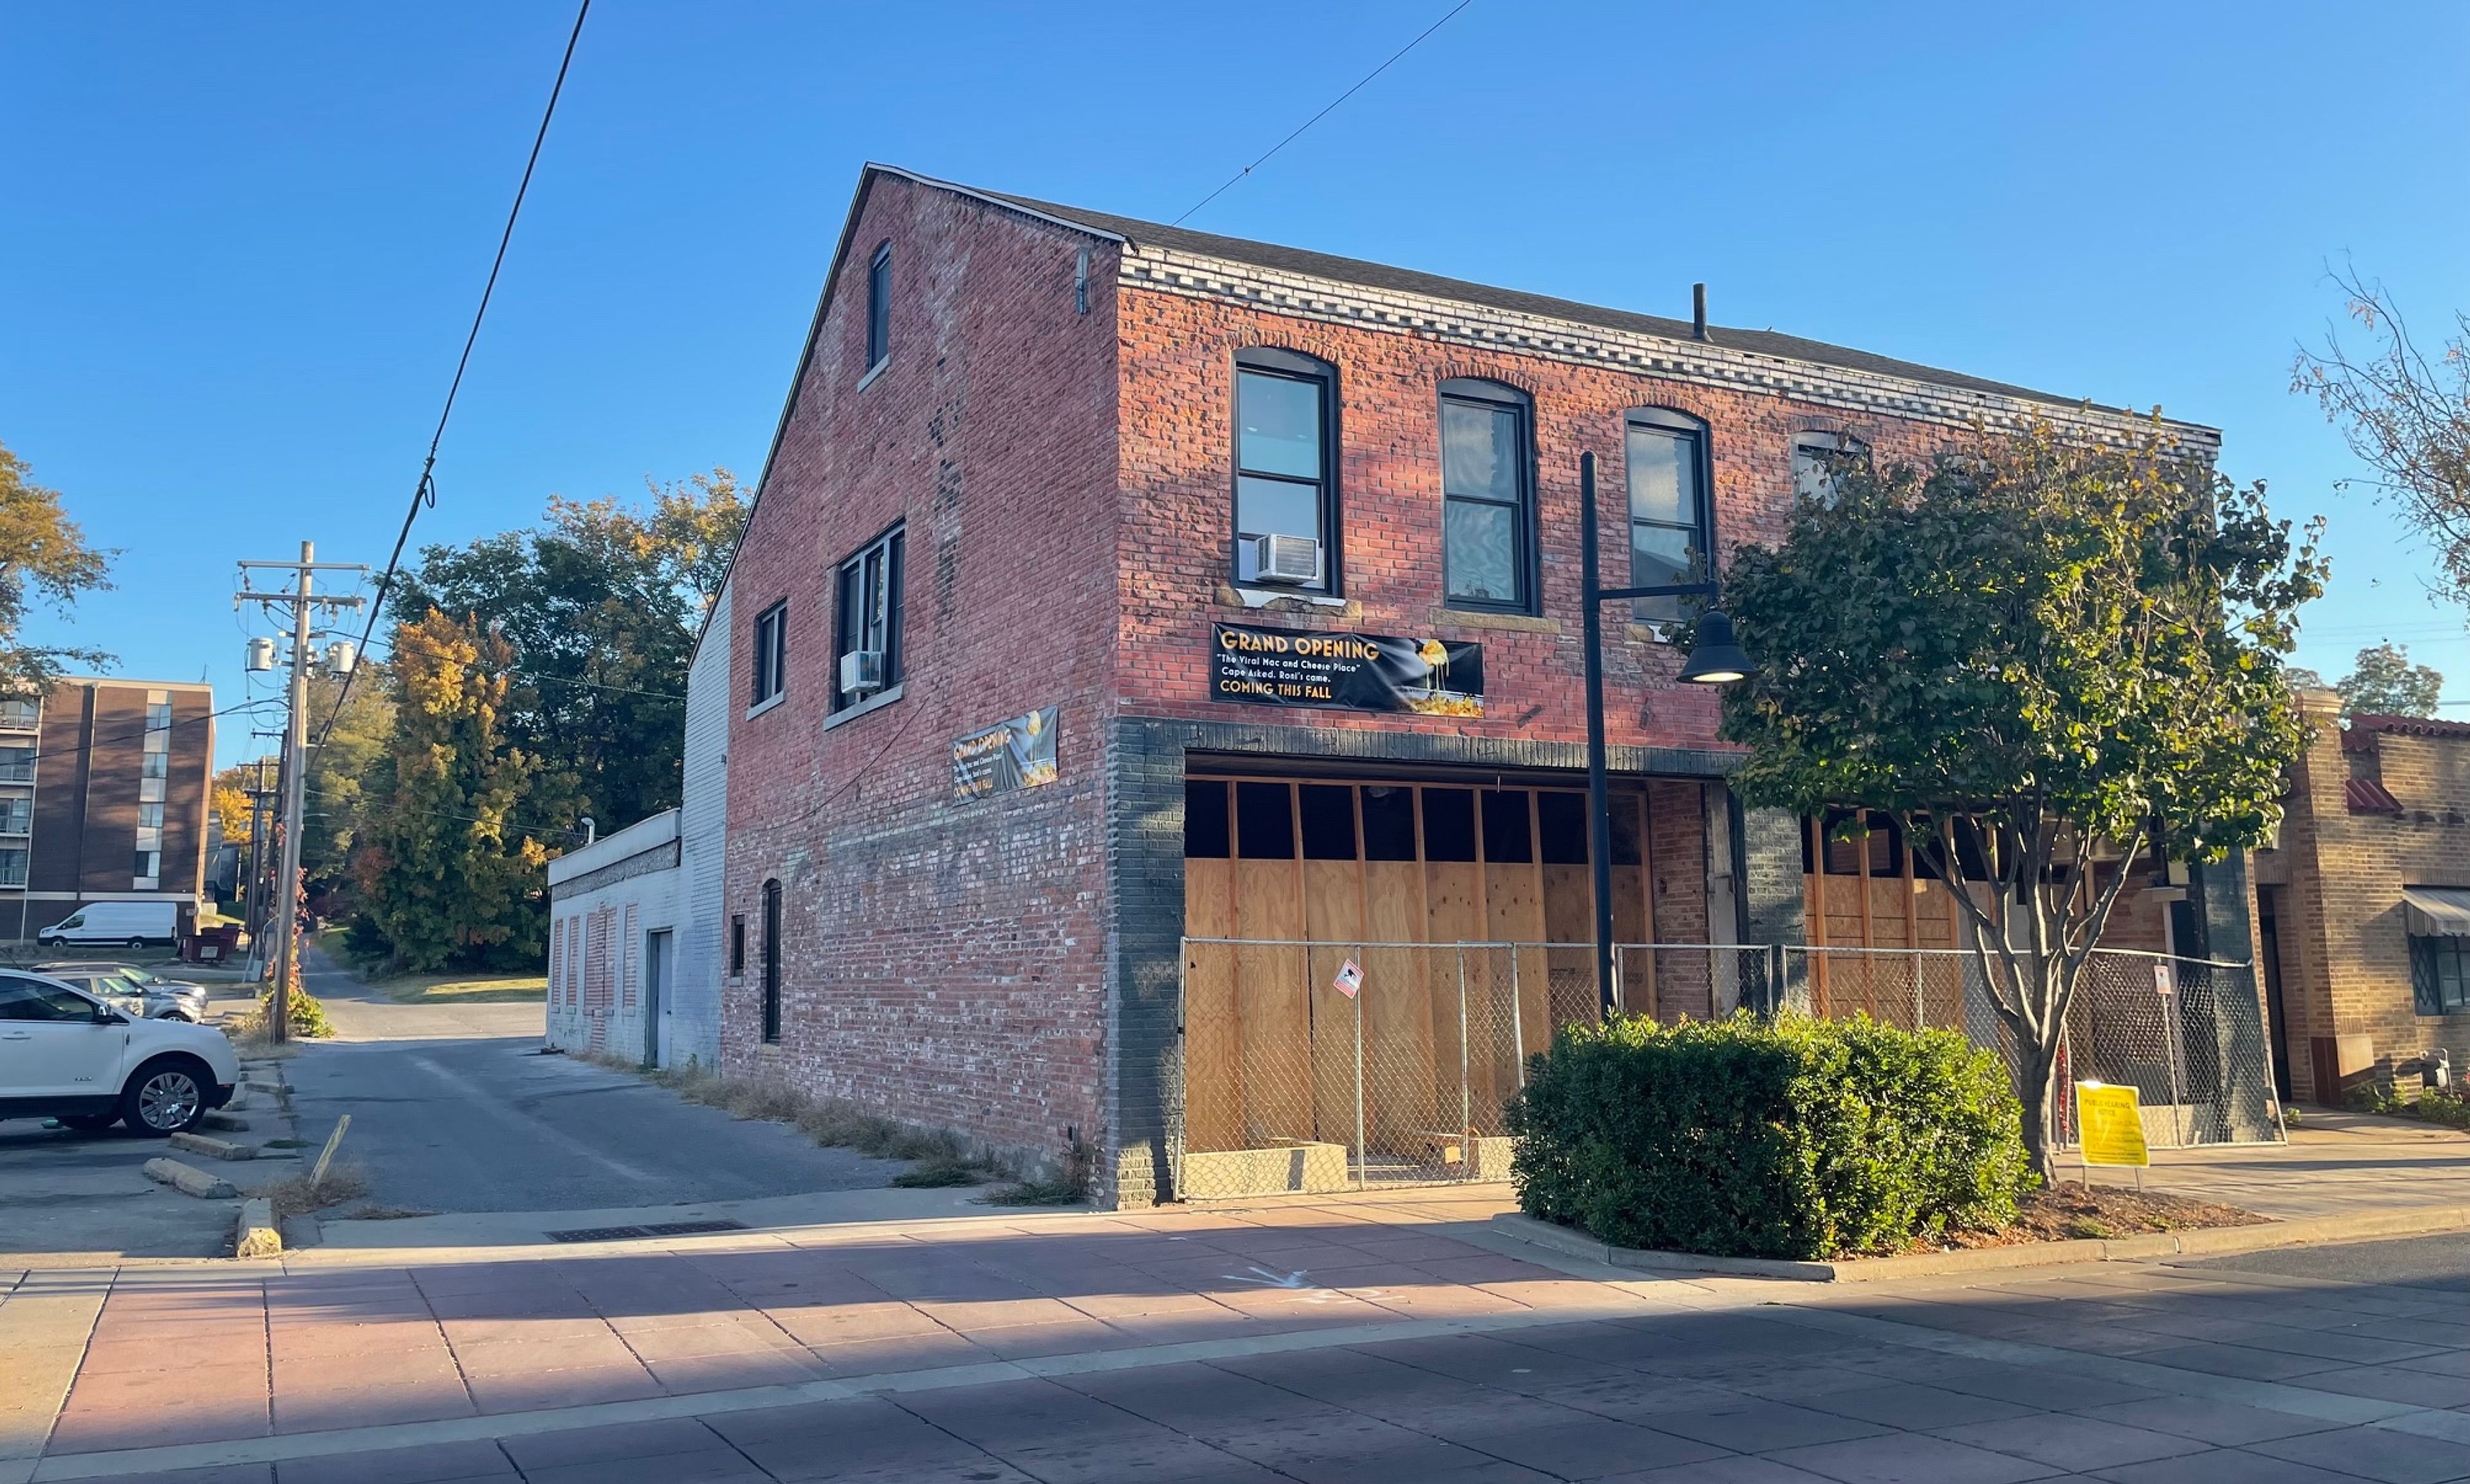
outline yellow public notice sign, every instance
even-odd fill
[[[2151,1163],[2141,1122],[2138,1088],[2132,1086],[2079,1081],[2075,1085],[2085,1164],[2145,1167]]]

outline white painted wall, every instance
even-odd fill
[[[727,796],[727,752],[734,676],[730,590],[723,587],[689,671],[686,714],[676,941],[678,948],[674,991],[668,998],[662,1038],[664,1066],[717,1065],[721,1016],[723,872]]]
[[[548,865],[551,921],[547,1043],[569,1052],[595,1052],[648,1062],[655,1057],[652,1037],[676,981],[679,862],[678,810],[668,810],[559,858]]]

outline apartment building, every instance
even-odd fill
[[[0,700],[0,935],[25,939],[85,903],[166,898],[181,904],[183,924],[193,919],[203,887],[214,738],[213,696],[205,684],[63,678],[44,697]]]
[[[725,713],[711,776],[726,794],[718,884],[685,907],[723,923],[715,985],[682,977],[681,1002],[715,994],[722,1066],[962,1135],[1019,1159],[1052,1158],[1068,1134],[1096,1149],[1102,1194],[1126,1205],[1165,1197],[1192,1150],[1383,1148],[1489,1131],[1503,1095],[1570,1005],[1594,1008],[1578,529],[1580,452],[1601,464],[1608,582],[1648,585],[1704,573],[1738,545],[1780,538],[1793,498],[1846,446],[1919,460],[1966,433],[2046,419],[2087,438],[2126,437],[2129,413],[1784,335],[1650,316],[967,188],[877,165],[860,178],[730,580],[720,666],[697,665],[689,714]],[[1805,823],[1740,807],[1712,691],[1679,683],[1671,603],[1606,615],[1614,904],[1622,1005],[1664,1015],[1722,1013],[1741,998],[1729,946],[1809,940]],[[2232,864],[2198,920],[2245,944],[2244,880]],[[1861,908],[1820,940],[1885,943],[1909,915]],[[2167,424],[2181,450],[2209,459],[2215,431]]]

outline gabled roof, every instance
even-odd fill
[[[1288,246],[1219,235],[946,182],[886,167],[870,166],[920,183],[1014,206],[1048,220],[1138,245],[1223,258],[1278,271],[1585,324],[1607,329],[1894,377],[1915,382],[2071,407],[2086,406],[2086,399],[2043,392],[1771,331],[1710,325],[1708,341],[1697,342],[1690,321],[1650,315]]]
[[[2132,416],[2131,411],[1766,330],[1710,326],[1707,341],[1697,340],[1691,322],[1589,304],[1282,245],[1213,234],[944,181],[894,166],[871,162],[864,167],[830,263],[749,509],[750,523],[797,404],[798,392],[870,191],[878,178],[889,177],[983,201],[1047,224],[1104,240],[1237,262],[1268,269],[1594,326],[1602,329],[1889,377],[1958,390]]]

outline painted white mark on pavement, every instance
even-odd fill
[[[1238,1274],[1222,1275],[1225,1280],[1289,1289],[1299,1289],[1307,1287],[1304,1269],[1282,1274],[1252,1264],[1249,1275]]]

